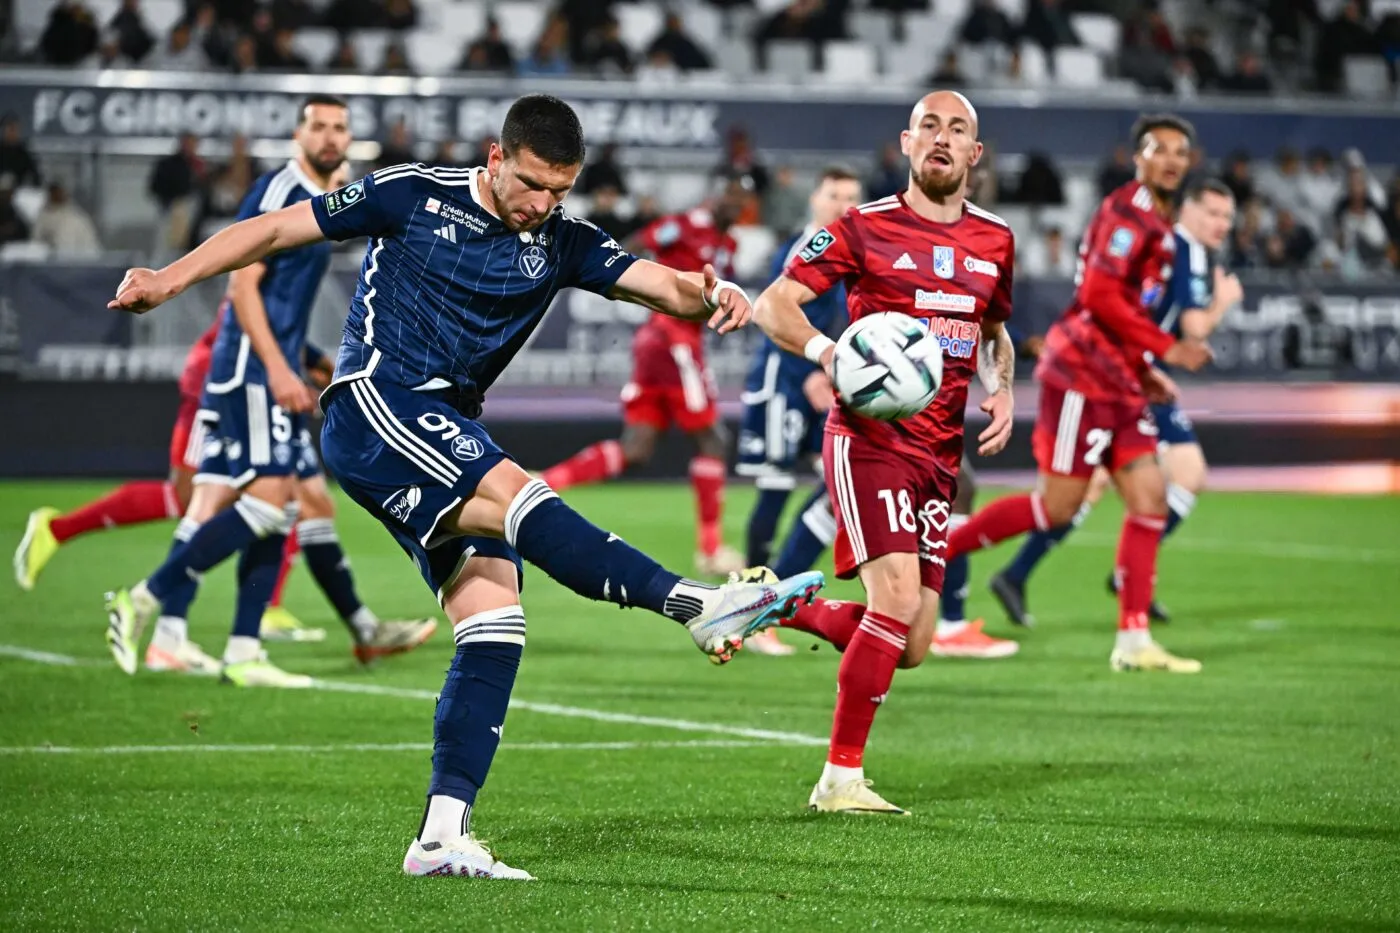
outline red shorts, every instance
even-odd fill
[[[861,564],[889,553],[918,554],[922,586],[941,593],[944,579],[951,492],[946,477],[940,475],[933,465],[900,457],[861,438],[826,433],[823,446],[823,467],[828,493],[836,507],[837,531],[833,553],[838,578],[854,578]]]
[[[1039,469],[1045,473],[1088,478],[1100,464],[1113,471],[1145,454],[1155,454],[1158,441],[1158,430],[1148,405],[1142,400],[1121,402],[1088,400],[1079,392],[1042,386],[1040,390],[1039,412],[1032,440],[1034,453]]]
[[[203,423],[198,419],[199,399],[182,395],[175,424],[172,431],[169,453],[169,463],[172,468],[178,470],[197,471],[202,460],[206,434]]]
[[[624,423],[648,425],[664,431],[674,424],[688,434],[711,428],[719,419],[712,379],[704,365],[703,352],[699,343],[671,342],[658,332],[644,328],[639,330],[633,347],[634,365],[632,380],[623,388]]]

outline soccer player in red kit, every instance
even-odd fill
[[[925,96],[915,106],[900,145],[910,161],[910,184],[905,192],[855,208],[835,223],[817,232],[755,304],[755,320],[777,345],[830,367],[835,344],[811,326],[800,307],[839,281],[846,284],[851,319],[886,311],[899,311],[925,322],[944,350],[943,384],[928,409],[892,423],[861,417],[838,401],[827,421],[823,457],[825,481],[837,509],[836,571],[842,579],[858,575],[867,593],[868,605],[818,599],[786,624],[821,636],[844,650],[827,764],[808,801],[816,811],[906,813],[875,793],[863,774],[863,753],[877,708],[886,699],[896,668],[918,666],[930,650],[944,577],[948,526],[963,452],[964,412],[970,380],[976,371],[990,396],[981,406],[993,419],[979,437],[982,455],[999,453],[1011,435],[1014,348],[1003,324],[1011,313],[1014,237],[1004,221],[964,200],[967,174],[982,156],[976,111],[963,95],[944,90]]]
[[[1115,563],[1120,605],[1117,639],[1110,661],[1113,670],[1153,670],[1193,674],[1202,668],[1198,661],[1174,656],[1151,640],[1148,625],[1158,549],[1167,513],[1165,482],[1157,460],[1158,432],[1147,402],[1167,401],[1176,394],[1172,380],[1153,365],[1154,359],[1195,371],[1211,358],[1205,342],[1177,339],[1159,327],[1151,315],[1172,272],[1175,244],[1172,226],[1174,196],[1188,169],[1194,131],[1188,122],[1168,114],[1142,117],[1131,131],[1138,177],[1107,196],[1089,224],[1081,244],[1077,290],[1071,306],[1049,332],[1035,373],[1042,387],[1033,444],[1040,476],[1035,494],[1004,498],[981,510],[949,538],[950,554],[967,553],[1034,529],[1044,530],[1068,523],[1082,504],[1096,466],[1107,467],[1127,509]]]
[[[728,439],[718,416],[713,380],[704,363],[703,324],[656,313],[636,331],[633,346],[634,370],[622,393],[624,429],[620,439],[596,443],[543,472],[542,479],[558,492],[575,485],[606,480],[650,461],[660,436],[674,424],[694,439],[698,451],[688,467],[698,510],[696,567],[704,574],[725,574],[743,568],[743,556],[720,541]],[[649,254],[659,262],[682,271],[699,272],[711,264],[720,278],[733,278],[732,260],[738,244],[728,232],[745,206],[746,194],[737,182],[729,184],[709,208],[695,208],[685,213],[662,217],[635,234],[626,245],[631,252]]]
[[[200,397],[210,362],[211,347],[220,327],[217,319],[190,349],[179,381],[180,403],[169,449],[170,474],[165,481],[148,480],[128,482],[105,496],[65,514],[46,506],[29,515],[25,533],[14,556],[16,580],[22,589],[32,590],[39,574],[64,543],[87,532],[169,519],[179,519],[189,505],[194,477],[203,454],[204,433],[197,419]]]

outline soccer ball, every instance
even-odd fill
[[[860,318],[848,327],[837,342],[832,368],[835,392],[848,408],[864,416],[889,421],[903,419],[922,411],[936,396],[943,378],[943,362],[940,344],[920,322],[902,313],[882,312]]]

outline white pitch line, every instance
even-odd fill
[[[1400,565],[1400,550],[1357,548],[1344,548],[1296,543],[1260,541],[1245,545],[1226,540],[1173,537],[1170,546],[1171,550],[1188,550],[1218,553],[1230,553],[1271,558],[1368,563],[1383,563]],[[1094,532],[1081,532],[1070,536],[1069,541],[1095,546],[1118,546],[1118,536]]]
[[[318,745],[300,744],[219,744],[99,746],[24,746],[0,747],[0,755],[119,755],[209,753],[255,754],[286,753],[409,752],[429,753],[434,749],[431,743],[351,743]],[[749,748],[772,747],[772,743],[763,741],[715,740],[687,741],[546,742],[501,743],[501,748],[516,751],[617,751],[659,749]]]
[[[723,724],[637,715],[579,707],[512,699],[510,708],[547,715],[614,723],[733,736],[737,738],[806,746],[826,746],[827,738],[798,733],[757,729]],[[434,691],[374,684],[324,680],[313,681],[313,689],[336,692],[353,693],[432,701],[439,695]],[[90,664],[89,660],[65,655],[34,651],[18,646],[0,645],[0,654],[44,664],[71,666]]]

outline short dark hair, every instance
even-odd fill
[[[324,93],[316,93],[307,96],[302,100],[299,110],[298,125],[305,123],[307,118],[309,108],[313,106],[333,106],[348,110],[348,102],[340,96]]]
[[[1208,192],[1234,200],[1234,193],[1221,179],[1208,177],[1194,180],[1185,189],[1184,199],[1199,203]]]
[[[854,170],[847,166],[838,164],[831,164],[822,169],[817,182],[818,186],[827,181],[861,181],[860,177]]]
[[[1158,113],[1156,114],[1145,114],[1139,117],[1132,126],[1130,137],[1134,152],[1140,151],[1148,134],[1161,129],[1170,129],[1181,133],[1187,137],[1189,143],[1194,147],[1196,140],[1196,133],[1193,125],[1184,118],[1168,113]]]
[[[557,97],[546,94],[530,94],[517,99],[507,112],[500,135],[500,146],[507,156],[514,155],[523,149],[531,152],[546,163],[555,166],[570,166],[582,164],[585,154],[583,131],[576,112],[566,103]]]

